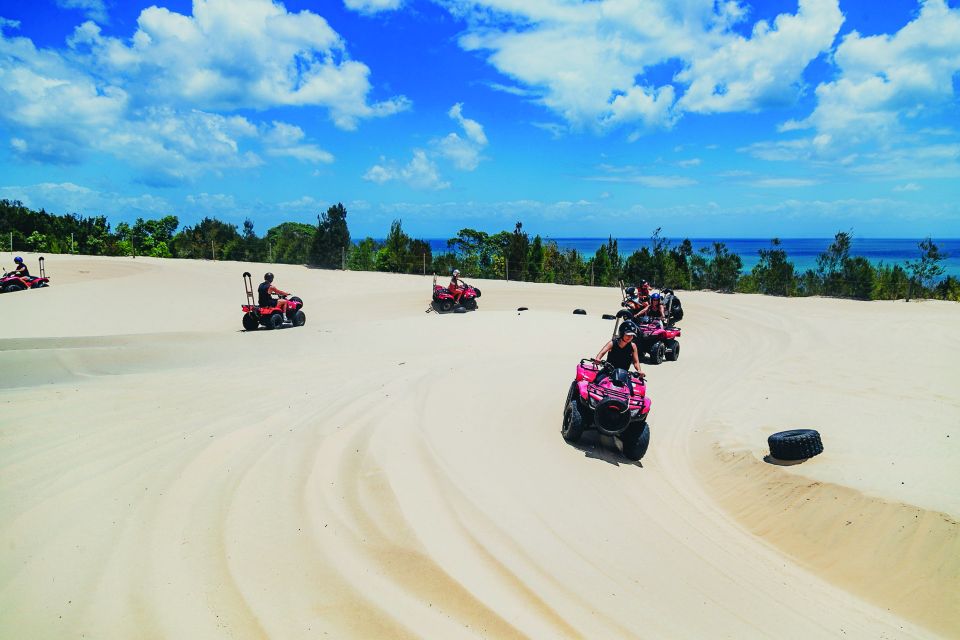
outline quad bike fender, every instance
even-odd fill
[[[576,377],[577,381],[585,381],[590,382],[594,381],[599,372],[599,367],[594,363],[588,360],[582,360],[577,367]]]

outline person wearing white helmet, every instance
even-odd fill
[[[455,303],[459,304],[461,298],[464,290],[462,279],[461,281],[459,277],[461,272],[457,269],[453,269],[451,279],[448,289],[455,299]]]

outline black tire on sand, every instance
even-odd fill
[[[816,430],[808,429],[797,429],[772,434],[767,438],[771,457],[780,460],[790,461],[807,459],[822,453],[824,449],[820,435]]]

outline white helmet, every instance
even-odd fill
[[[453,271],[453,275],[455,276],[459,276],[460,274],[459,270],[455,269]]]

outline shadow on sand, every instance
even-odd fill
[[[594,430],[585,431],[577,443],[568,443],[573,447],[583,452],[585,457],[602,461],[615,466],[632,466],[643,468],[642,462],[629,460],[623,456],[617,448],[613,438],[601,435]]]
[[[768,454],[763,459],[766,463],[778,466],[791,466],[804,463],[809,459],[806,458],[798,460],[783,460],[775,458]]]

